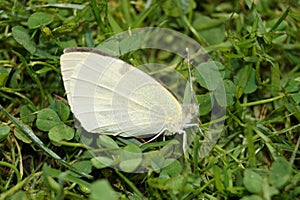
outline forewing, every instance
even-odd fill
[[[72,52],[64,54],[61,58],[62,74],[67,95],[72,111],[77,119],[81,122],[82,126],[89,132],[101,133],[105,133],[124,136],[139,136],[155,134],[164,129],[166,125],[166,119],[168,116],[181,115],[181,107],[173,96],[155,80],[143,72],[120,60],[115,58],[90,52]]]

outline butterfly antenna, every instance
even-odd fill
[[[189,78],[190,92],[191,92],[190,96],[191,94],[192,103],[195,102],[196,102],[194,98],[193,92],[193,88],[192,77],[190,65],[190,59],[189,48],[186,48],[187,61]]]

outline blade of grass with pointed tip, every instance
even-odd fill
[[[5,116],[11,120],[14,125],[18,128],[28,137],[39,147],[48,155],[53,158],[57,160],[64,166],[68,168],[74,172],[80,175],[88,178],[92,178],[93,177],[89,175],[84,173],[77,170],[72,166],[64,160],[54,152],[48,148],[44,144],[34,133],[23,124],[16,118],[11,115],[3,108],[1,104],[0,105],[0,109],[4,114]]]

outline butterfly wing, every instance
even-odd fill
[[[84,128],[89,132],[102,133],[125,136],[143,136],[156,134],[166,129],[170,129],[169,124],[175,124],[179,126],[168,131],[176,131],[182,127],[182,114],[181,107],[174,96],[155,80],[140,70],[119,59],[93,52],[75,52],[64,53],[61,57],[61,65],[64,84],[71,109],[75,116],[81,123]]]

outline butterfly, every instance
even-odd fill
[[[152,136],[155,138],[160,135],[169,135],[177,133],[185,133],[184,128],[195,125],[190,122],[194,117],[198,115],[198,104],[180,104],[173,94],[157,81],[146,73],[120,59],[111,56],[101,51],[94,48],[77,47],[65,49],[63,54],[60,59],[61,70],[64,86],[71,110],[76,118],[87,132],[126,137],[140,137],[140,138]]]

